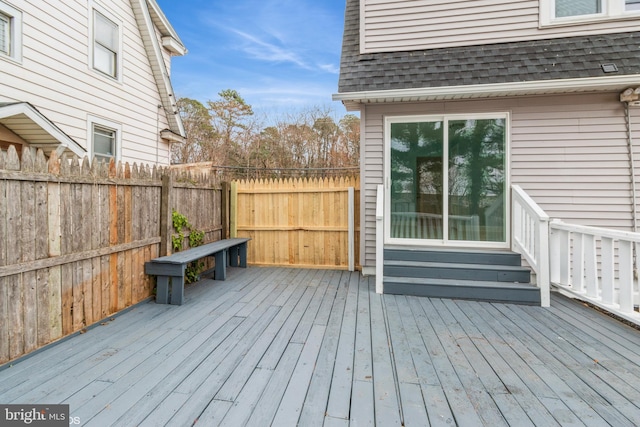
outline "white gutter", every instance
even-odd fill
[[[640,84],[640,74],[631,75],[549,80],[470,85],[384,90],[336,93],[331,96],[334,101],[342,101],[346,103],[405,102],[460,99],[522,95],[602,91],[609,90],[619,90],[626,87]]]
[[[183,125],[177,109],[176,100],[168,72],[165,65],[160,44],[154,30],[154,25],[148,7],[147,0],[131,0],[132,5],[134,12],[142,37],[145,50],[149,59],[155,80],[160,94],[162,105],[165,111],[171,130],[181,136],[186,137]]]

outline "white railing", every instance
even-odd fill
[[[383,293],[384,242],[384,186],[381,184],[377,186],[376,213],[376,254],[375,277],[376,293]]]
[[[550,251],[551,267],[550,272],[551,282],[561,292],[587,301],[636,324],[640,324],[640,313],[634,310],[634,305],[640,304],[640,299],[633,257],[633,246],[640,243],[640,233],[568,224],[557,219],[550,222]]]
[[[411,212],[392,212],[390,224],[392,237],[399,238],[426,239],[443,239],[443,216],[438,214]],[[479,218],[476,214],[472,216],[448,215],[449,229],[449,238],[453,240],[463,240],[476,241],[480,239],[480,231]]]
[[[535,273],[536,283],[541,293],[541,306],[550,307],[549,254],[549,217],[518,185],[512,185],[512,249],[522,255]]]

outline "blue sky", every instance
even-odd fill
[[[345,0],[156,0],[190,52],[185,57],[174,57],[172,61],[172,82],[177,96],[193,98],[203,102],[217,99],[221,89],[236,89],[253,108],[255,112],[267,115],[280,115],[303,110],[309,107],[333,108],[340,116],[346,112],[340,103],[331,101],[331,94],[337,92],[337,86],[343,27]]]

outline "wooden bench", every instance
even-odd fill
[[[189,263],[208,256],[215,256],[215,280],[226,280],[226,265],[247,268],[247,243],[250,238],[230,238],[181,251],[167,256],[157,258],[145,263],[145,274],[157,276],[157,284],[156,303],[169,304],[169,279],[171,279],[171,296],[170,303],[174,305],[182,305],[184,298],[184,287],[185,269]]]

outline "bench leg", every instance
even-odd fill
[[[245,242],[238,246],[239,264],[240,267],[245,268],[247,267],[247,243]]]
[[[168,304],[169,300],[169,286],[168,288],[169,276],[157,276],[156,302],[160,304]]]
[[[238,264],[239,250],[238,246],[234,246],[230,248],[229,249],[229,262],[230,266],[234,267],[238,267],[239,263]]]
[[[182,305],[184,298],[184,276],[172,276],[171,303],[173,305]]]
[[[224,281],[226,278],[227,254],[227,250],[223,250],[215,253],[215,280],[220,280]]]

